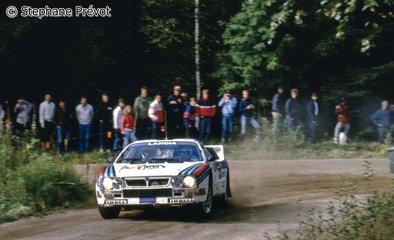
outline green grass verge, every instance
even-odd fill
[[[20,146],[17,150],[10,144],[11,140],[10,136],[1,137],[0,145],[0,222],[12,221],[21,217],[46,212],[53,209],[60,208],[77,206],[87,200],[89,196],[93,194],[91,189],[88,184],[81,180],[80,176],[73,170],[71,161],[67,162],[54,153],[41,152],[39,143],[36,139],[27,137],[20,142]]]

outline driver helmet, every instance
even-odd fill
[[[155,155],[155,151],[151,149],[144,149],[142,152],[142,159],[150,159]]]
[[[175,153],[175,157],[177,158],[184,159],[190,158],[192,151],[189,147],[183,147],[178,149],[177,149]]]

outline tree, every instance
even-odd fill
[[[307,77],[314,72],[321,72],[322,67],[326,68],[325,72],[331,76],[330,72],[361,66],[371,66],[376,67],[376,62],[370,60],[377,58],[377,51],[381,57],[380,47],[392,48],[392,37],[389,37],[393,24],[393,15],[390,11],[391,1],[346,1],[342,0],[313,2],[305,1],[281,0],[255,1],[250,0],[244,3],[240,12],[230,20],[223,35],[224,43],[228,48],[219,55],[220,68],[215,75],[224,79],[226,87],[235,88],[247,87],[252,88],[261,87],[268,88],[280,83],[295,86],[307,83],[309,85],[321,85],[324,81],[317,80],[318,84],[313,84],[314,80]],[[386,53],[383,60],[377,61],[383,65],[392,61],[393,53]],[[341,74],[335,73],[335,77]]]
[[[392,1],[387,0],[373,1],[342,0],[326,1],[265,0],[267,1],[250,0],[244,2],[240,11],[227,23],[223,38],[226,49],[219,54],[217,58],[220,66],[214,75],[223,81],[223,89],[237,89],[248,88],[257,91],[260,97],[270,98],[275,86],[280,84],[289,88],[297,86],[304,94],[313,91],[319,91],[323,96],[323,102],[330,107],[340,96],[350,98],[354,103],[358,102],[362,104],[362,98],[378,94],[388,97],[388,92],[383,89],[389,87],[393,88],[393,84],[390,80],[393,76],[393,64],[394,45]]]

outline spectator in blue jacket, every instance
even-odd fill
[[[297,98],[298,98],[298,94],[299,94],[297,89],[291,89],[291,97],[286,101],[285,108],[288,131],[290,132],[292,131],[297,127],[302,128],[303,126],[302,122],[300,120],[300,105]]]
[[[197,136],[197,130],[195,126],[196,112],[195,105],[196,107],[196,98],[192,97],[189,100],[189,101],[183,114],[184,123],[185,129],[185,138],[196,138]]]
[[[391,118],[391,114],[388,108],[388,101],[385,100],[381,102],[381,109],[377,110],[371,117],[372,122],[373,122],[376,127],[378,135],[378,140],[380,143],[384,143],[384,139],[390,128]]]
[[[218,106],[222,108],[221,110],[222,114],[222,124],[221,141],[224,142],[228,140],[231,140],[233,131],[235,109],[237,105],[237,99],[231,95],[228,91],[226,91],[221,99],[218,104]]]
[[[317,119],[319,115],[319,110],[320,112],[318,101],[317,103],[318,97],[317,95],[314,91],[311,95],[311,99],[308,103],[307,105],[308,123],[308,130],[309,130],[308,134],[309,140],[311,143],[315,143],[316,141],[316,129],[318,125],[317,120]]]

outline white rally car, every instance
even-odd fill
[[[196,210],[204,216],[209,215],[213,209],[214,201],[226,204],[231,195],[229,181],[229,166],[225,159],[222,145],[203,146],[200,142],[190,139],[175,139],[173,140],[151,140],[137,141],[128,145],[115,159],[109,160],[109,164],[100,168],[97,173],[96,184],[96,196],[100,214],[105,219],[116,218],[122,209],[127,209],[144,206],[172,206],[195,205]]]

